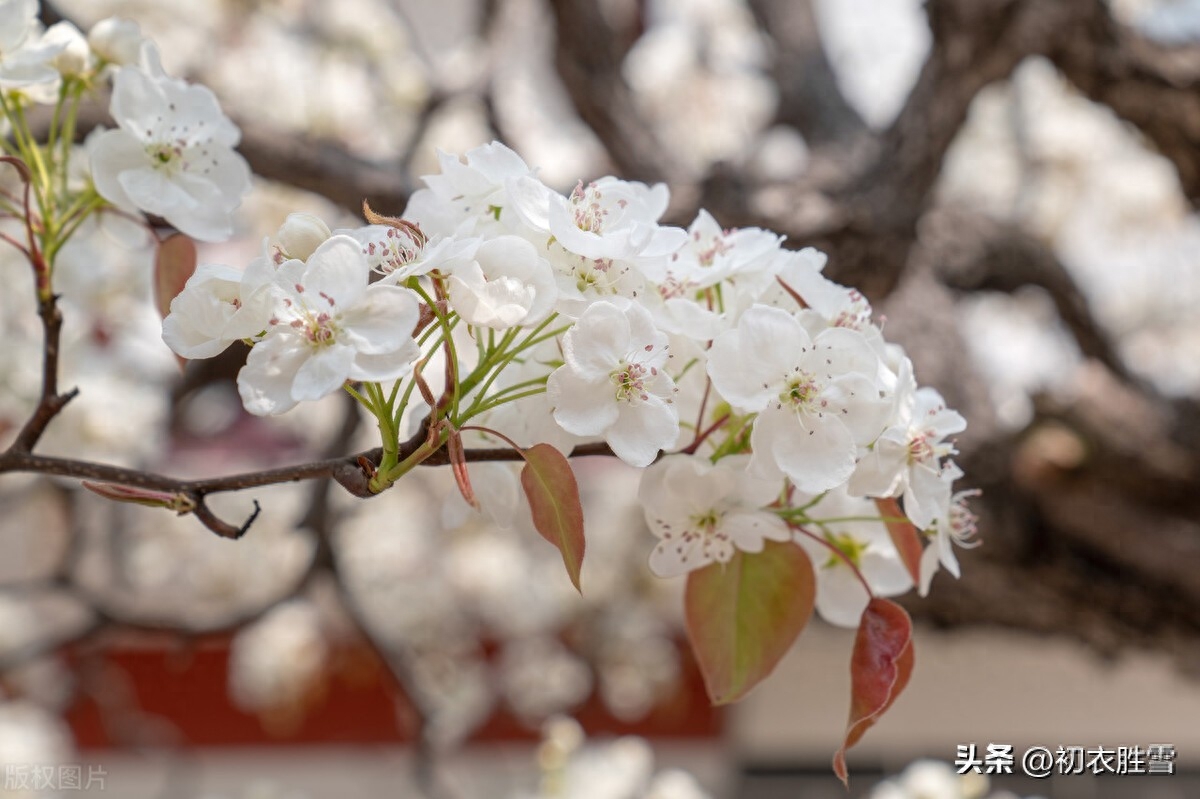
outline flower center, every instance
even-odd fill
[[[337,330],[329,314],[323,313],[309,319],[306,331],[307,338],[314,347],[320,347],[328,345],[336,338]]]
[[[312,297],[303,284],[295,283],[294,290],[300,299],[294,301],[290,298],[284,299],[284,305],[296,315],[290,322],[289,326],[301,332],[314,349],[325,347],[335,342],[342,331],[335,316],[336,303],[333,297],[323,292],[318,292],[321,309],[315,310],[309,306],[307,299]],[[272,317],[270,324],[280,324],[280,319]]]
[[[787,379],[779,396],[779,404],[792,407],[796,411],[809,412],[820,411],[818,405],[823,407],[827,402],[819,399],[821,388],[812,374],[797,368]]]
[[[967,506],[967,500],[981,495],[981,490],[974,489],[955,493],[951,501],[948,520],[950,534],[959,545],[968,548],[975,546],[980,542],[975,539],[978,533],[978,516]]]
[[[646,385],[647,379],[657,375],[657,369],[653,367],[648,369],[643,364],[624,361],[610,374],[610,378],[616,387],[616,398],[620,401],[632,402],[635,398],[645,401],[649,399],[649,394]]]
[[[845,557],[856,568],[861,568],[862,556],[870,546],[847,533],[826,533],[825,537],[827,542]],[[825,565],[826,569],[845,565],[845,561],[836,554],[832,553]]]
[[[572,206],[574,223],[581,230],[586,232],[601,233],[608,210],[600,205],[601,192],[597,190],[595,183],[589,183],[586,187],[581,179],[570,195],[569,200]]]
[[[145,146],[147,154],[155,168],[164,169],[172,173],[186,167],[183,157],[183,148],[181,142],[162,142]]]
[[[389,274],[410,264],[416,260],[422,251],[424,244],[413,237],[398,229],[389,227],[383,239],[369,242],[362,252],[370,257],[377,257],[381,259],[379,269],[383,274]]]
[[[571,267],[571,272],[574,276],[576,289],[582,293],[593,292],[601,295],[618,293],[617,283],[624,277],[628,267],[615,267],[612,259],[607,258],[591,259],[578,256],[578,264]]]
[[[935,455],[933,446],[927,433],[924,432],[913,435],[909,443],[908,450],[908,460],[910,464],[924,462],[932,459]]]
[[[870,323],[872,310],[870,305],[859,291],[851,289],[848,295],[849,303],[838,312],[831,322],[833,326],[857,330],[861,330]]]
[[[698,230],[694,235],[694,239],[697,259],[700,265],[706,267],[711,267],[718,257],[728,252],[731,248],[723,236],[713,236],[707,247],[701,250],[701,235]]]

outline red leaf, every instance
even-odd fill
[[[802,631],[812,613],[815,597],[815,578],[810,560],[799,546],[791,542],[775,542],[767,540],[761,553],[736,552],[727,564],[714,563],[688,574],[685,601],[687,630],[711,700],[717,705],[736,701],[769,675]]]
[[[468,472],[464,448],[462,443],[461,434],[456,430],[452,430],[447,443],[448,453],[456,483],[463,498],[472,508],[479,511],[480,505],[474,494]]]
[[[914,656],[911,638],[912,624],[907,612],[895,603],[885,599],[873,598],[864,612],[860,622],[851,661],[852,694],[849,721],[842,746],[835,754],[833,762],[834,773],[848,787],[848,776],[845,761],[845,751],[859,741],[863,735],[890,707],[907,685],[914,666]]]
[[[912,523],[908,521],[896,500],[892,498],[874,500],[882,518],[900,519],[904,521],[886,521],[885,524],[891,539],[915,585],[920,585],[920,564],[923,548],[921,534]]]
[[[197,267],[197,253],[194,241],[185,234],[174,234],[159,244],[154,268],[154,289],[156,304],[161,316],[165,318],[169,313],[171,301],[181,292]]]
[[[526,463],[521,472],[521,483],[530,505],[535,527],[544,538],[560,550],[569,576],[575,588],[581,592],[580,577],[585,548],[584,523],[577,482],[567,459],[553,446],[543,443],[521,451]]]

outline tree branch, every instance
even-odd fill
[[[637,109],[633,94],[622,73],[623,58],[637,36],[637,31],[621,32],[615,30],[606,18],[601,5],[587,0],[549,0],[554,14],[556,38],[555,62],[559,76],[578,114],[602,143],[618,171],[627,178],[648,182],[667,181],[676,183],[681,171],[658,141],[652,128]]]
[[[1089,98],[1110,108],[1119,116],[1136,126],[1176,168],[1184,193],[1193,204],[1200,203],[1200,45],[1167,46],[1149,40],[1114,19],[1109,4],[1100,0],[1078,0],[1075,4],[1085,16],[1074,35],[1058,37],[1047,54],[1069,81]]]
[[[837,84],[836,76],[823,48],[812,0],[749,0],[748,4],[758,23],[760,32],[775,44],[771,74],[779,91],[779,101],[774,122],[795,127],[811,148],[829,144],[844,145],[848,139],[869,133],[859,113],[848,103]]]

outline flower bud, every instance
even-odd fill
[[[332,236],[331,230],[321,219],[311,214],[300,212],[290,213],[278,231],[275,238],[277,250],[286,259],[306,260],[321,244]]]
[[[98,56],[108,62],[119,65],[136,64],[139,60],[142,43],[145,39],[137,22],[116,17],[109,17],[95,24],[88,34],[87,41]]]
[[[61,21],[50,27],[45,33],[42,40],[42,45],[52,45],[62,48],[52,60],[53,65],[62,75],[78,75],[88,72],[92,64],[91,52],[85,39],[77,27],[68,21]]]

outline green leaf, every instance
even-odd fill
[[[771,672],[802,631],[812,613],[815,597],[815,576],[810,560],[799,546],[791,542],[776,542],[767,540],[761,553],[736,552],[727,564],[714,563],[689,574],[685,599],[687,630],[711,700],[716,704],[732,703],[743,696]]]
[[[195,271],[197,264],[197,253],[194,241],[186,235],[176,233],[160,243],[156,256],[154,272],[154,292],[157,307],[161,316],[165,318],[169,313],[171,301],[183,290],[186,283]]]
[[[908,614],[898,605],[886,599],[872,598],[861,618],[851,660],[852,689],[850,714],[843,744],[835,754],[833,762],[834,772],[843,783],[849,785],[845,760],[845,751],[859,741],[863,735],[890,707],[907,685],[914,666],[914,657],[911,639],[912,625]]]
[[[915,586],[920,584],[920,563],[923,551],[921,535],[912,523],[908,521],[896,500],[890,499],[875,499],[875,505],[884,519],[899,519],[903,521],[884,521],[890,537]]]
[[[531,508],[535,528],[548,541],[559,549],[572,584],[581,592],[580,577],[585,547],[583,511],[580,503],[578,486],[570,464],[559,450],[548,444],[542,443],[521,451],[526,463],[521,472],[521,483]]]

